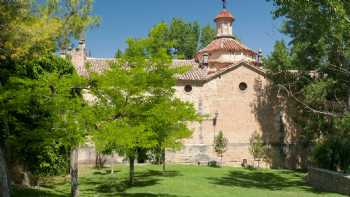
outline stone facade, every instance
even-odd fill
[[[228,148],[223,159],[226,164],[235,164],[240,165],[244,159],[250,161],[254,160],[249,152],[249,140],[254,132],[263,133],[264,129],[260,122],[262,118],[271,125],[271,133],[275,132],[279,126],[278,121],[274,113],[264,112],[258,112],[257,105],[259,99],[268,83],[268,81],[263,71],[246,63],[243,62],[238,64],[207,82],[200,83],[191,81],[179,81],[176,87],[176,95],[183,100],[192,102],[196,106],[199,113],[208,116],[203,122],[191,124],[194,132],[192,138],[184,141],[185,146],[183,150],[176,152],[168,152],[167,159],[171,162],[189,162],[193,163],[203,161],[216,160],[218,159],[213,149],[214,135],[221,131],[228,140]],[[192,92],[185,92],[185,86],[192,86]],[[240,90],[240,84],[244,84],[247,86],[245,90]],[[216,127],[213,123],[215,114],[217,114]],[[258,114],[264,117],[257,117]],[[273,109],[271,105],[269,109]]]

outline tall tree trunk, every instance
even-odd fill
[[[135,157],[133,156],[131,157],[129,157],[129,184],[132,185],[133,185],[134,181],[135,165]]]
[[[1,145],[0,147],[0,169],[1,193],[3,197],[10,197],[10,185],[7,172],[7,167],[5,157],[4,150],[3,152]]]
[[[71,185],[71,197],[77,197],[79,196],[78,179],[78,150],[77,148],[73,148],[71,151],[70,158],[70,167]]]
[[[166,160],[165,149],[162,149],[162,159],[163,171],[166,171]]]

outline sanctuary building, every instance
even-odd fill
[[[244,162],[253,163],[253,157],[249,151],[250,139],[255,132],[261,134],[265,143],[269,145],[271,152],[270,165],[285,165],[286,161],[297,161],[297,158],[287,158],[281,159],[283,154],[291,148],[292,135],[280,130],[293,128],[288,122],[285,114],[280,106],[275,104],[274,98],[270,98],[268,93],[269,83],[265,70],[261,65],[261,54],[249,48],[236,39],[233,33],[233,24],[235,19],[229,10],[223,8],[215,18],[217,33],[216,38],[207,46],[196,53],[194,59],[186,60],[173,59],[173,66],[191,65],[193,69],[178,77],[176,87],[176,96],[182,99],[193,103],[199,114],[206,115],[206,119],[199,123],[194,123],[189,126],[194,130],[191,138],[184,140],[184,147],[178,151],[167,151],[166,156],[167,162],[182,163],[200,163],[218,159],[217,155],[214,150],[214,138],[220,130],[228,140],[227,150],[224,154],[223,160],[225,164],[240,165]],[[82,39],[78,48],[70,52],[71,57],[77,71],[82,75],[87,75],[88,71],[85,65],[90,64],[89,68],[94,72],[102,72],[109,67],[109,63],[114,59],[95,58],[86,56],[85,43]]]

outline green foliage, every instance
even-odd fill
[[[158,142],[158,146],[162,149],[169,148],[176,149],[181,147],[181,143],[180,139],[188,138],[192,135],[192,131],[187,126],[188,122],[197,121],[199,120],[199,116],[197,115],[192,103],[184,102],[179,99],[174,99],[164,98],[159,101],[157,101],[147,114],[147,122],[149,123],[149,127],[153,129],[156,133],[156,137]]]
[[[201,49],[205,47],[211,42],[215,39],[216,35],[216,33],[215,29],[211,28],[213,27],[209,25],[207,25],[203,27],[201,31],[200,42],[200,47]]]
[[[345,173],[348,168],[350,164],[350,143],[349,136],[331,136],[326,138],[324,142],[319,143],[315,148],[313,156],[316,163],[320,167],[332,170],[337,171],[341,168]]]
[[[226,152],[227,148],[228,141],[227,138],[225,138],[222,131],[220,131],[218,135],[215,137],[214,144],[214,148],[216,153],[222,158],[224,153]]]
[[[199,119],[192,104],[174,98],[175,94],[176,75],[180,74],[185,70],[182,68],[175,68],[171,67],[171,58],[168,54],[167,48],[172,44],[165,38],[168,31],[166,24],[162,23],[152,29],[148,38],[140,39],[128,39],[129,46],[125,51],[121,58],[115,63],[111,65],[111,69],[102,74],[92,74],[93,93],[97,96],[98,100],[96,104],[96,108],[100,117],[98,128],[94,135],[94,141],[96,142],[98,149],[102,150],[106,147],[111,147],[118,152],[127,155],[130,160],[130,170],[132,175],[132,161],[144,150],[148,150],[157,148],[162,151],[166,148],[174,148],[179,147],[181,139],[191,136],[191,132],[187,127],[188,121],[194,121]]]
[[[200,28],[198,22],[188,23],[183,20],[178,18],[174,18],[171,22],[169,26],[169,38],[173,41],[174,47],[177,51],[177,55],[180,57],[188,58],[192,58],[196,51],[200,34]]]
[[[67,61],[54,55],[58,47],[66,46],[86,29],[97,22],[97,18],[90,16],[92,0],[70,0],[24,1],[3,1],[0,5],[0,18],[1,22],[0,41],[0,121],[1,128],[0,139],[0,146],[6,151],[8,163],[16,163],[35,174],[48,175],[58,174],[67,168],[67,155],[71,147],[77,146],[84,138],[89,120],[92,116],[82,99],[82,88],[86,86],[84,80],[77,76],[72,65]]]
[[[26,70],[20,69],[19,73],[14,76],[10,77],[6,84],[2,89],[1,93],[0,102],[1,108],[0,113],[1,119],[0,124],[4,135],[1,136],[1,145],[6,145],[7,149],[11,152],[11,161],[15,162],[19,162],[24,165],[32,172],[36,174],[56,174],[63,171],[67,167],[66,163],[67,159],[66,157],[70,147],[78,145],[84,138],[84,132],[88,114],[83,115],[85,106],[81,96],[81,87],[84,87],[84,81],[73,72],[73,66],[68,62],[58,57],[52,56],[47,56],[33,61],[27,65]]]
[[[150,31],[147,37],[142,39],[129,39],[128,42],[129,48],[125,51],[128,57],[135,56],[155,54],[160,48],[167,51],[168,55],[172,55],[180,59],[189,59],[193,58],[199,47],[202,48],[211,42],[215,37],[215,31],[212,27],[208,25],[201,29],[198,22],[187,22],[182,19],[174,18],[169,24],[162,22],[154,26]],[[143,46],[148,46],[145,48],[141,47]],[[129,47],[133,47],[132,49]],[[133,55],[131,51],[134,53]]]
[[[309,1],[295,1],[273,0],[275,8],[274,13],[274,17],[284,17],[284,24],[281,30],[292,39],[290,49],[286,49],[283,43],[280,42],[276,43],[275,50],[266,62],[271,70],[270,74],[281,96],[288,100],[289,108],[295,108],[295,110],[289,110],[289,115],[303,132],[298,135],[297,143],[307,150],[315,146],[314,158],[320,166],[335,170],[335,166],[342,170],[346,170],[348,161],[341,161],[344,157],[348,157],[345,153],[349,151],[345,146],[348,142],[349,135],[345,134],[349,131],[345,124],[339,124],[339,122],[344,122],[349,112],[350,84],[348,80],[350,71],[350,38],[348,35],[350,28],[350,4],[344,1],[339,0],[329,1],[315,0]],[[295,69],[299,72],[290,72],[289,69]]]
[[[3,1],[0,5],[1,30],[0,33],[0,61],[8,59],[19,60],[36,58],[49,53],[55,52],[57,47],[66,49],[70,46],[70,41],[76,39],[88,28],[98,24],[99,18],[94,16],[90,16],[93,0],[66,0],[22,1]]]
[[[267,156],[267,147],[263,141],[262,137],[259,133],[255,132],[254,132],[250,138],[249,141],[250,147],[249,145],[249,150],[252,155],[254,158],[255,159],[265,159]]]
[[[120,49],[117,49],[117,52],[115,54],[115,58],[118,59],[122,57],[123,53]]]
[[[291,69],[292,67],[290,53],[289,49],[286,46],[284,42],[285,41],[277,41],[274,46],[273,52],[271,54],[266,60],[264,63],[269,70],[274,71],[280,71],[284,69]]]
[[[167,83],[159,83],[160,75],[158,79],[150,78],[157,70],[145,59],[137,58],[134,56],[125,60],[121,60],[118,64],[112,65],[111,69],[102,75],[95,75],[94,78],[95,83],[94,92],[99,99],[98,105],[104,114],[101,125],[95,136],[95,140],[99,143],[112,144],[118,147],[119,152],[125,153],[129,156],[135,154],[137,148],[150,148],[154,146],[155,142],[154,137],[154,133],[146,127],[146,121],[145,123],[146,114],[151,104],[153,97],[148,94]],[[130,47],[125,54],[134,53],[135,50]],[[128,69],[125,69],[126,62],[131,65]]]

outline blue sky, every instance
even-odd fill
[[[93,57],[113,57],[117,48],[123,49],[127,48],[125,42],[128,37],[138,38],[146,36],[150,28],[154,25],[162,21],[169,22],[172,18],[177,17],[183,18],[187,21],[197,21],[202,25],[210,24],[215,27],[213,20],[214,18],[222,8],[221,0],[95,0],[93,14],[101,17],[101,21],[100,26],[92,29],[87,33],[87,45]],[[243,43],[254,50],[261,48],[266,55],[270,53],[276,40],[287,39],[279,31],[280,21],[273,20],[271,15],[272,3],[264,0],[228,0],[227,8],[232,12],[236,19],[233,30]]]

